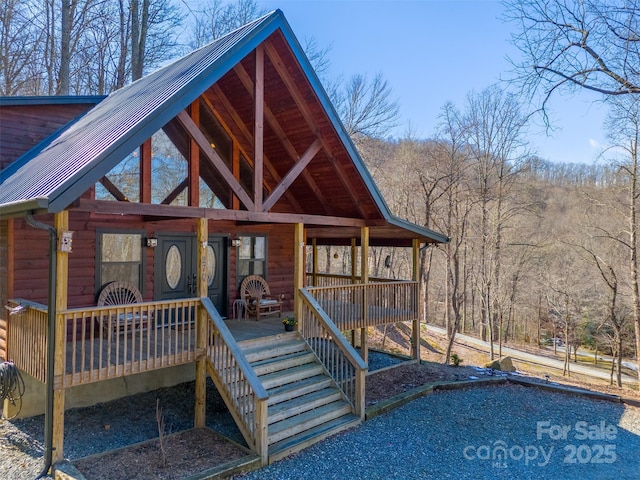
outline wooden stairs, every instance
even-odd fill
[[[327,373],[307,344],[295,331],[274,336],[238,342],[239,346],[269,395],[268,404],[268,457],[269,463],[301,450],[331,435],[360,423],[360,418],[354,414],[352,405],[347,401],[335,382]]]

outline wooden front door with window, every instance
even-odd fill
[[[194,235],[186,234],[159,234],[155,255],[154,270],[154,299],[159,300],[167,300],[197,297],[197,240]],[[227,312],[227,238],[213,236],[208,238],[207,253],[207,273],[208,295],[211,300],[222,316],[226,316]]]

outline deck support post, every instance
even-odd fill
[[[356,238],[351,238],[351,284],[355,284],[357,280],[357,242]]]
[[[361,281],[364,286],[363,289],[363,303],[362,308],[364,325],[361,330],[361,356],[364,361],[368,362],[367,326],[368,324],[368,290],[367,285],[369,282],[368,278],[369,266],[368,258],[369,256],[369,227],[361,227]]]
[[[312,266],[313,272],[312,270],[313,280],[313,286],[318,286],[317,276],[318,272],[318,254],[317,239],[313,237],[312,242],[312,260],[313,264]]]
[[[296,223],[294,226],[294,277],[293,281],[294,285],[294,317],[298,320],[297,327],[299,330],[301,327],[301,322],[303,321],[302,312],[302,302],[300,296],[300,289],[304,287],[305,257],[305,248],[304,227],[304,223]]]
[[[198,308],[196,319],[196,354],[195,395],[194,424],[194,428],[203,428],[206,423],[206,361],[207,339],[207,329],[208,317],[205,308]],[[197,228],[197,242],[198,246],[197,257],[198,272],[197,285],[198,295],[200,298],[207,297],[207,290],[208,286],[207,277],[207,262],[208,222],[206,218],[199,218]]]
[[[420,289],[420,263],[419,259],[420,251],[420,244],[418,239],[412,239],[412,280],[418,283],[411,307],[416,312],[416,316],[413,321],[412,350],[412,354],[413,358],[419,361],[421,357],[420,348],[420,341],[421,337],[420,326],[421,325],[420,318],[419,304],[421,287]]]
[[[67,310],[68,286],[68,262],[69,252],[61,250],[59,245],[56,251],[57,268],[56,273],[56,329],[54,342],[55,346],[54,363],[54,377],[59,378],[64,377],[66,360],[66,333],[64,317],[60,312]],[[52,462],[55,463],[64,460],[63,444],[64,437],[65,391],[63,387],[54,391],[53,398]],[[69,231],[69,219],[67,210],[54,214],[54,226],[56,230],[58,239],[62,238],[62,232]]]

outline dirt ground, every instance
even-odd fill
[[[162,449],[159,440],[152,441],[75,461],[74,465],[87,479],[134,480],[160,479],[167,480],[178,480],[246,456],[246,450],[224,439],[209,429],[198,429],[178,433],[164,438]]]

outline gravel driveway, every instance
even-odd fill
[[[640,480],[640,410],[609,402],[586,399],[565,394],[544,392],[530,387],[508,385],[436,393],[411,402],[400,408],[366,422],[360,427],[328,439],[294,456],[238,478],[267,480],[306,479],[312,478],[333,479],[565,479],[587,480],[591,479]],[[503,459],[493,458],[495,453],[503,453]]]

